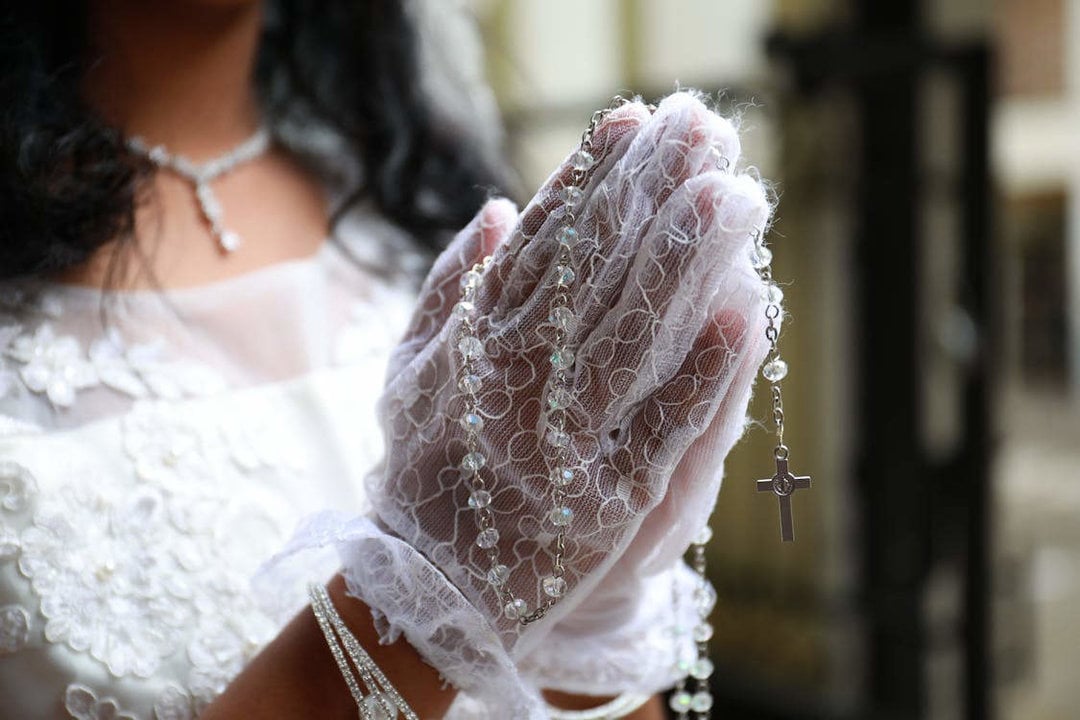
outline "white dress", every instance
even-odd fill
[[[307,580],[329,578],[335,563],[307,565],[271,597],[256,597],[249,582],[256,569],[285,543],[301,518],[326,507],[361,515],[365,509],[361,477],[379,459],[382,443],[373,408],[383,383],[385,359],[404,328],[415,297],[410,275],[382,272],[374,260],[393,255],[407,271],[425,263],[400,234],[369,212],[353,215],[314,257],[284,263],[209,286],[167,293],[102,294],[94,289],[48,285],[0,284],[0,717],[23,720],[42,718],[172,720],[195,717],[305,602]]]

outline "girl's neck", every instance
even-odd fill
[[[259,124],[258,102],[252,81],[261,27],[262,3],[255,1],[220,3],[182,2],[148,2],[144,0],[90,0],[88,29],[91,58],[83,89],[87,98],[105,118],[128,134],[143,136],[150,144],[164,144],[170,151],[197,160],[217,156],[247,138]]]

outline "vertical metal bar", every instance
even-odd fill
[[[963,107],[962,160],[963,198],[961,226],[966,285],[962,300],[980,332],[980,350],[973,359],[963,390],[965,434],[956,465],[964,469],[967,481],[964,496],[967,510],[965,584],[964,588],[965,716],[971,720],[992,720],[993,704],[990,697],[992,644],[991,601],[991,496],[991,386],[998,331],[993,319],[1001,316],[991,304],[989,289],[995,278],[992,221],[992,195],[989,165],[989,127],[991,56],[988,46],[979,43],[962,54],[958,69],[962,75]]]
[[[930,563],[932,527],[927,469],[919,439],[920,395],[919,336],[919,223],[918,64],[902,62],[884,64],[874,75],[859,78],[854,89],[861,111],[861,144],[856,239],[857,305],[859,336],[859,432],[856,485],[860,488],[865,553],[863,558],[864,606],[869,629],[869,716],[915,718],[924,716],[927,704],[924,676],[925,644],[923,597]],[[911,0],[858,0],[860,30],[872,37],[901,39],[913,46],[922,40],[918,3]]]

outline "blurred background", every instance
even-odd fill
[[[533,189],[576,142],[591,113],[617,92],[655,98],[682,84],[711,92],[725,112],[741,114],[745,157],[775,183],[781,199],[772,241],[790,315],[780,347],[793,369],[784,385],[794,469],[814,476],[814,489],[794,496],[797,543],[779,543],[775,498],[755,494],[753,480],[772,475],[769,431],[755,426],[729,459],[714,526],[709,569],[720,598],[715,614],[716,718],[1003,718],[1049,720],[1080,718],[1080,237],[1080,0],[491,0],[469,0],[483,29],[491,78],[507,121],[513,160]],[[762,422],[770,415],[761,391],[751,411]]]

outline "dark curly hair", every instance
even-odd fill
[[[448,231],[462,227],[505,176],[475,147],[436,121],[419,84],[417,34],[402,0],[272,0],[257,63],[257,83],[265,111],[272,122],[299,116],[335,131],[364,166],[363,185],[348,189],[350,204],[366,199],[434,252]],[[0,278],[40,275],[80,264],[107,241],[131,236],[140,187],[153,169],[127,152],[122,134],[105,123],[80,95],[83,72],[88,65],[85,4],[61,0],[10,3],[0,14]]]

